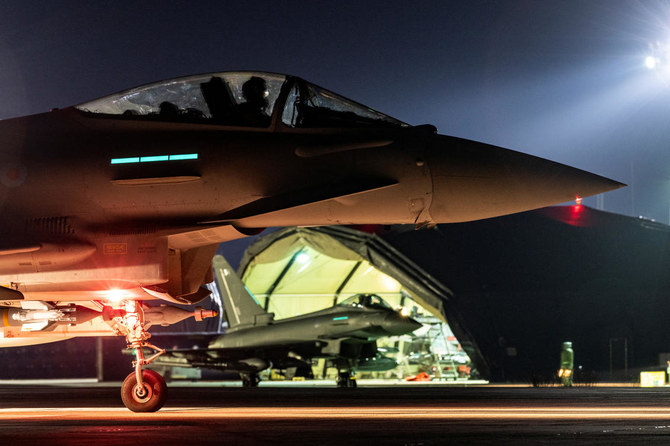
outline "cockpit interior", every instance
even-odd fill
[[[408,127],[403,122],[293,76],[255,72],[225,72],[185,77],[154,83],[121,92],[79,105],[74,108],[88,114],[132,120],[195,123],[262,129],[273,129],[279,126],[286,128],[402,127]]]

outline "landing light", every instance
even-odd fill
[[[128,297],[128,293],[127,290],[119,289],[110,289],[105,292],[106,299],[111,302],[115,303],[119,303],[120,302]]]
[[[670,81],[670,41],[668,42],[657,42],[649,46],[649,51],[644,58],[644,66],[649,70],[655,72],[662,82],[668,84]]]

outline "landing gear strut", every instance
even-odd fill
[[[124,405],[133,412],[154,412],[160,409],[165,402],[167,395],[167,387],[162,376],[153,370],[143,370],[142,366],[149,364],[166,351],[147,342],[151,335],[144,328],[144,316],[141,304],[134,301],[126,301],[125,306],[125,313],[122,326],[127,330],[126,337],[128,348],[133,350],[137,359],[133,363],[134,371],[125,379],[121,389],[121,395]],[[144,357],[144,348],[150,348],[156,352],[148,358]]]
[[[349,371],[338,371],[337,386],[339,388],[356,388],[357,384],[354,373]]]

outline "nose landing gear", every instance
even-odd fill
[[[357,384],[355,374],[354,361],[350,359],[343,359],[345,360],[336,361],[335,365],[338,370],[337,385],[338,388],[356,388]]]
[[[133,366],[136,370],[128,375],[124,381],[121,390],[122,401],[127,408],[134,412],[154,412],[159,410],[165,402],[167,395],[167,387],[162,376],[153,370],[143,370],[142,366],[149,364],[166,351],[147,342],[151,335],[144,328],[144,315],[141,305],[134,301],[126,301],[125,306],[125,314],[121,325],[127,330],[126,337],[128,348],[133,349],[136,356]],[[146,359],[144,356],[144,348],[153,349],[156,353]]]

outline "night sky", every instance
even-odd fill
[[[643,65],[651,46],[670,40],[670,2],[641,0],[521,1],[249,1],[57,1],[3,0],[0,4],[0,118],[9,118],[69,106],[145,83],[190,74],[219,71],[256,70],[294,74],[412,124],[433,123],[441,133],[473,139],[548,158],[628,183],[630,187],[604,195],[604,208],[608,211],[644,217],[667,223],[670,217],[670,81]],[[593,198],[584,204],[596,206]]]

